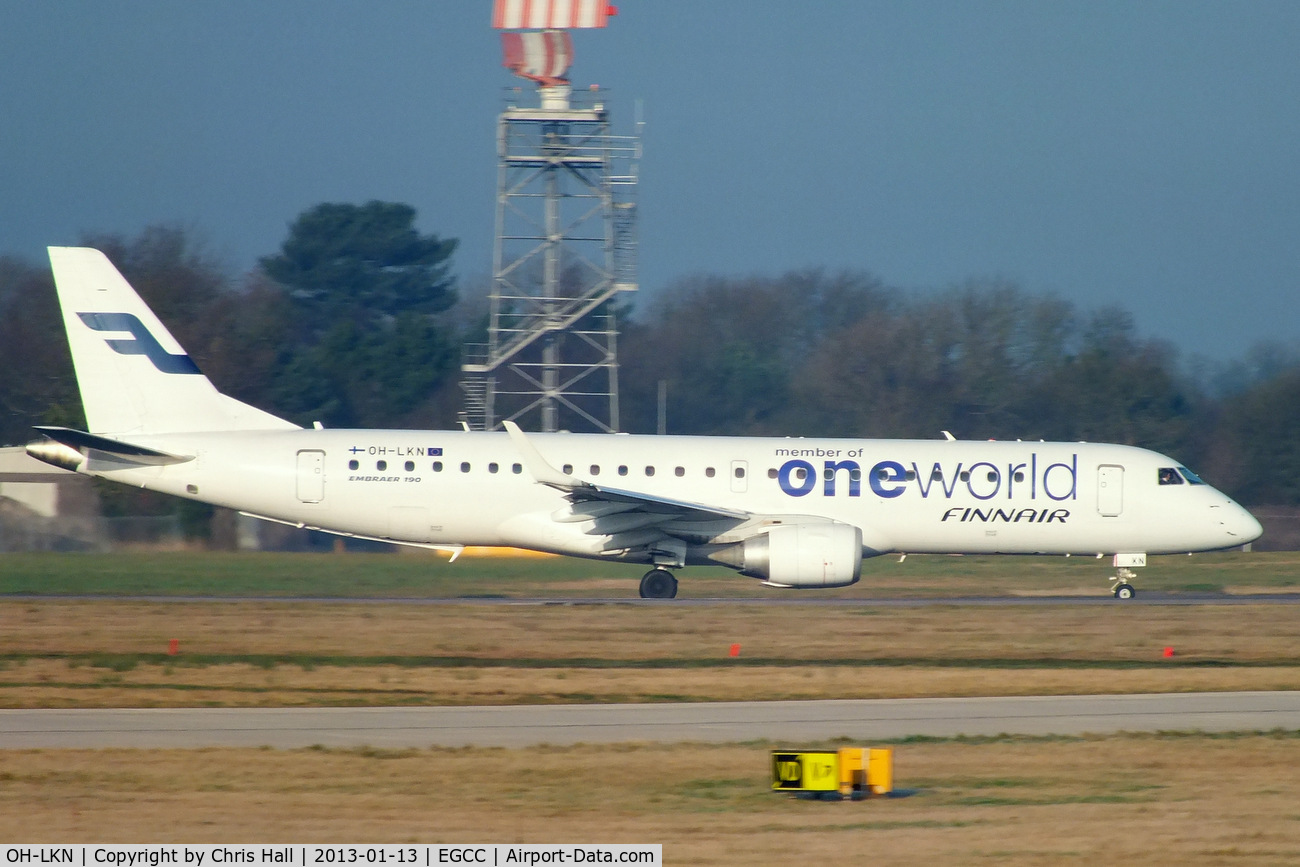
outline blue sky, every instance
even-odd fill
[[[1300,2],[928,0],[799,4],[743,0],[625,0],[608,30],[576,33],[575,84],[607,86],[617,132],[631,132],[635,101],[643,104],[645,156],[641,168],[641,284],[649,294],[690,273],[767,274],[811,266],[863,269],[901,287],[933,290],[974,278],[1010,278],[1031,292],[1061,295],[1086,310],[1116,303],[1134,314],[1142,334],[1166,338],[1185,352],[1232,359],[1260,341],[1300,342]],[[488,0],[228,0],[210,4],[160,0],[0,2],[0,251],[38,260],[46,244],[74,243],[83,232],[135,232],[155,222],[192,226],[237,271],[277,249],[292,218],[316,202],[384,199],[414,204],[423,230],[461,239],[454,267],[464,279],[484,279],[490,270],[495,168],[494,128],[503,88],[516,82],[501,66]]]

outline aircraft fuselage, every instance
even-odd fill
[[[892,551],[915,553],[1168,553],[1218,549],[1245,543],[1259,534],[1253,518],[1225,495],[1205,484],[1159,484],[1159,473],[1178,468],[1173,460],[1147,450],[1119,445],[1080,443],[741,438],[610,435],[530,434],[529,439],[549,462],[580,479],[617,489],[771,516],[816,516],[861,527],[865,556]],[[104,477],[296,524],[406,543],[458,545],[510,545],[579,556],[615,556],[595,543],[589,522],[556,520],[554,516],[571,505],[562,493],[534,481],[508,434],[452,431],[350,430],[283,431],[135,436],[132,443],[195,455],[193,461],[167,466],[119,469],[92,459],[85,468]]]

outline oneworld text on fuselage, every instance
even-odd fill
[[[1068,461],[1047,461],[1034,452],[1021,462],[1000,463],[984,460],[946,464],[936,461],[929,465],[887,459],[878,461],[865,470],[855,457],[838,457],[842,452],[832,449],[776,449],[776,457],[790,457],[777,469],[777,481],[782,491],[792,497],[804,497],[820,489],[823,496],[862,497],[864,479],[873,495],[890,500],[913,490],[923,499],[968,495],[977,500],[1048,500],[1057,502],[1077,500],[1078,495],[1078,454],[1072,454]],[[807,457],[822,457],[820,471]]]

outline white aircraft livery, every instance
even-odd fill
[[[348,536],[458,552],[464,545],[504,546],[652,566],[641,581],[641,597],[672,598],[678,590],[673,570],[690,565],[722,564],[777,588],[840,587],[858,581],[863,558],[889,553],[1046,554],[1114,555],[1116,597],[1133,597],[1132,571],[1150,555],[1242,547],[1261,535],[1261,526],[1245,509],[1169,457],[1139,448],[1110,444],[1003,441],[909,440],[526,434],[510,421],[501,432],[306,429],[219,393],[106,257],[95,249],[51,247],[50,256],[89,431],[40,426],[43,439],[26,447],[31,456],[77,472],[240,511],[247,515]]]

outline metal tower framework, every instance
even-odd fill
[[[616,295],[636,290],[636,185],[640,151],[639,136],[611,136],[609,115],[597,91],[583,93],[589,105],[575,106],[568,84],[538,88],[542,106],[528,109],[510,103],[498,119],[498,181],[492,291],[489,300],[488,343],[467,346],[464,364],[465,422],[471,429],[494,430],[505,419],[527,424],[535,414],[539,430],[586,429],[614,432],[619,429]]]

